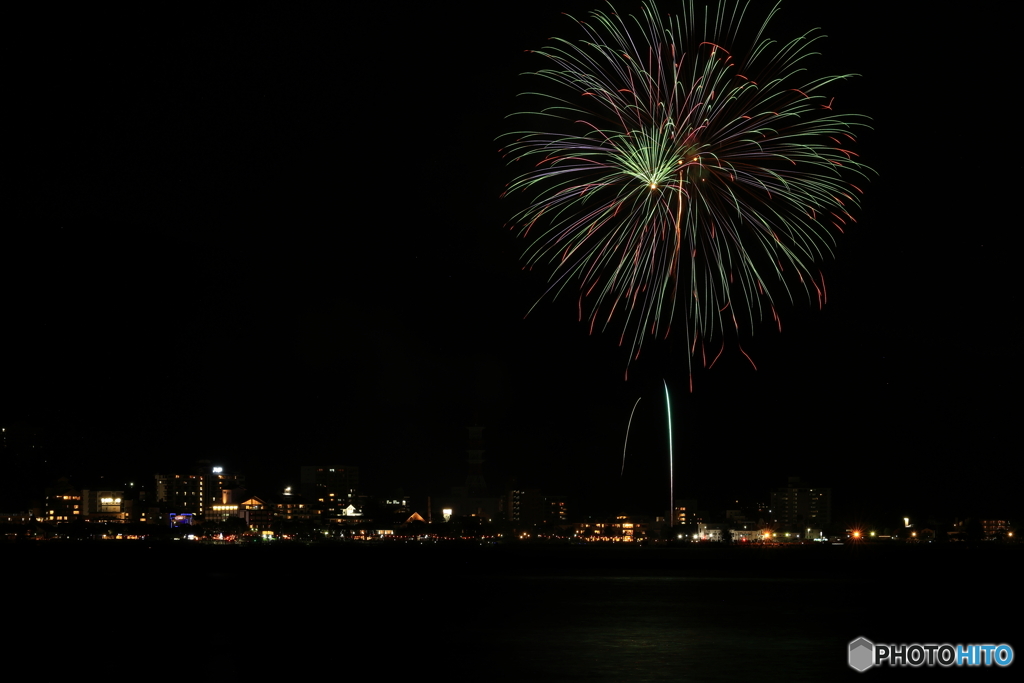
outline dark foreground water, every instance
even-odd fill
[[[51,629],[48,643],[89,650],[117,645],[125,663],[138,654],[142,669],[153,674],[167,658],[216,657],[225,674],[287,671],[294,677],[381,678],[386,680],[581,681],[809,681],[896,679],[1015,679],[1023,664],[975,669],[873,669],[861,674],[847,667],[847,643],[861,635],[877,643],[1007,643],[1016,647],[1021,613],[1020,550],[1016,548],[946,548],[668,549],[561,547],[219,547],[184,545],[53,544],[1,548],[8,589],[31,597],[25,606],[8,609],[10,622]]]

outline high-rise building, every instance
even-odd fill
[[[206,461],[200,461],[194,469],[192,474],[156,474],[156,500],[166,506],[170,512],[204,515],[211,506],[221,504],[224,498],[224,491],[242,487],[245,479],[239,474],[225,472],[223,467],[213,465]]]
[[[156,500],[177,512],[187,512],[198,514],[205,510],[207,498],[204,477],[196,474],[156,474]]]
[[[799,477],[789,477],[787,486],[771,492],[771,518],[777,530],[790,529],[799,532],[808,528],[819,529],[831,523],[831,488],[811,487],[801,482]]]
[[[82,513],[82,492],[74,488],[66,477],[61,477],[53,486],[45,488],[43,506],[36,515],[41,520],[52,524],[70,522],[80,518]]]
[[[672,523],[672,526],[683,526],[695,524],[702,521],[697,513],[697,499],[676,499]]]
[[[546,517],[545,522],[552,524],[566,524],[569,520],[569,506],[568,497],[564,495],[544,495]]]
[[[544,516],[544,500],[538,489],[520,489],[516,488],[509,491],[507,495],[506,506],[506,518],[515,527],[528,527],[542,523]]]
[[[1010,533],[1011,526],[1009,521],[1005,520],[988,519],[984,519],[980,521],[985,537],[994,537],[1005,536]]]
[[[90,522],[128,522],[130,517],[131,501],[126,499],[124,491],[99,490],[83,489],[82,494],[83,518]]]
[[[507,521],[517,528],[526,528],[541,525],[555,525],[568,523],[569,504],[566,495],[543,495],[539,489],[527,489],[513,488],[508,491],[504,504],[504,510]]]
[[[299,493],[311,504],[318,509],[324,519],[335,520],[350,516],[354,513],[350,508],[356,499],[359,482],[359,467],[350,465],[318,465],[314,466],[301,466]]]

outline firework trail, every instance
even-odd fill
[[[671,407],[667,383],[663,380],[665,395],[668,432],[669,460],[669,481],[670,495],[669,518],[669,529],[673,525],[674,517],[674,457],[673,448],[672,425]]]
[[[576,283],[580,319],[588,318],[590,331],[621,322],[620,345],[630,345],[630,361],[638,357],[645,337],[667,337],[674,320],[684,328],[691,366],[695,355],[707,365],[706,341],[713,355],[728,331],[738,334],[769,314],[781,331],[776,302],[802,291],[812,303],[824,304],[824,281],[815,263],[831,252],[835,234],[853,222],[861,190],[849,180],[871,173],[851,149],[860,116],[840,113],[825,87],[855,74],[815,78],[806,73],[811,47],[821,36],[810,32],[782,44],[764,37],[775,8],[749,41],[740,38],[745,5],[695,9],[692,2],[683,2],[677,16],[665,15],[646,5],[638,17],[595,11],[579,25],[586,37],[578,43],[554,38],[552,46],[536,52],[552,64],[537,72],[552,91],[525,93],[547,102],[537,111],[524,113],[546,122],[545,129],[516,131],[505,150],[512,160],[533,165],[510,184],[507,192],[526,191],[530,203],[512,222],[529,244],[524,256],[527,266],[544,265],[552,271],[549,295],[556,298]]]
[[[620,477],[624,475],[624,468],[626,456],[626,452],[632,420],[636,409],[642,397],[638,397],[631,412],[627,427],[626,435],[624,443],[623,452],[622,469],[620,473]]]

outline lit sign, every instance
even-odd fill
[[[223,469],[222,467],[213,467],[212,470],[213,473],[221,473]]]
[[[170,527],[178,527],[192,524],[193,513],[179,513],[181,514],[169,513]]]

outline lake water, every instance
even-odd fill
[[[444,681],[811,681],[993,677],[1005,680],[1019,667],[974,669],[872,669],[862,674],[847,667],[847,643],[861,635],[877,643],[1016,643],[1006,615],[1020,615],[1019,550],[969,554],[964,551],[891,550],[854,553],[850,549],[765,552],[565,548],[257,548],[115,545],[40,545],[8,555],[46,589],[33,609],[76,614],[77,636],[102,631],[110,643],[106,622],[147,624],[145,629],[117,628],[115,642],[165,643],[184,652],[217,652],[228,662],[285,669],[300,677],[326,668],[343,679],[367,668],[383,680]]]

